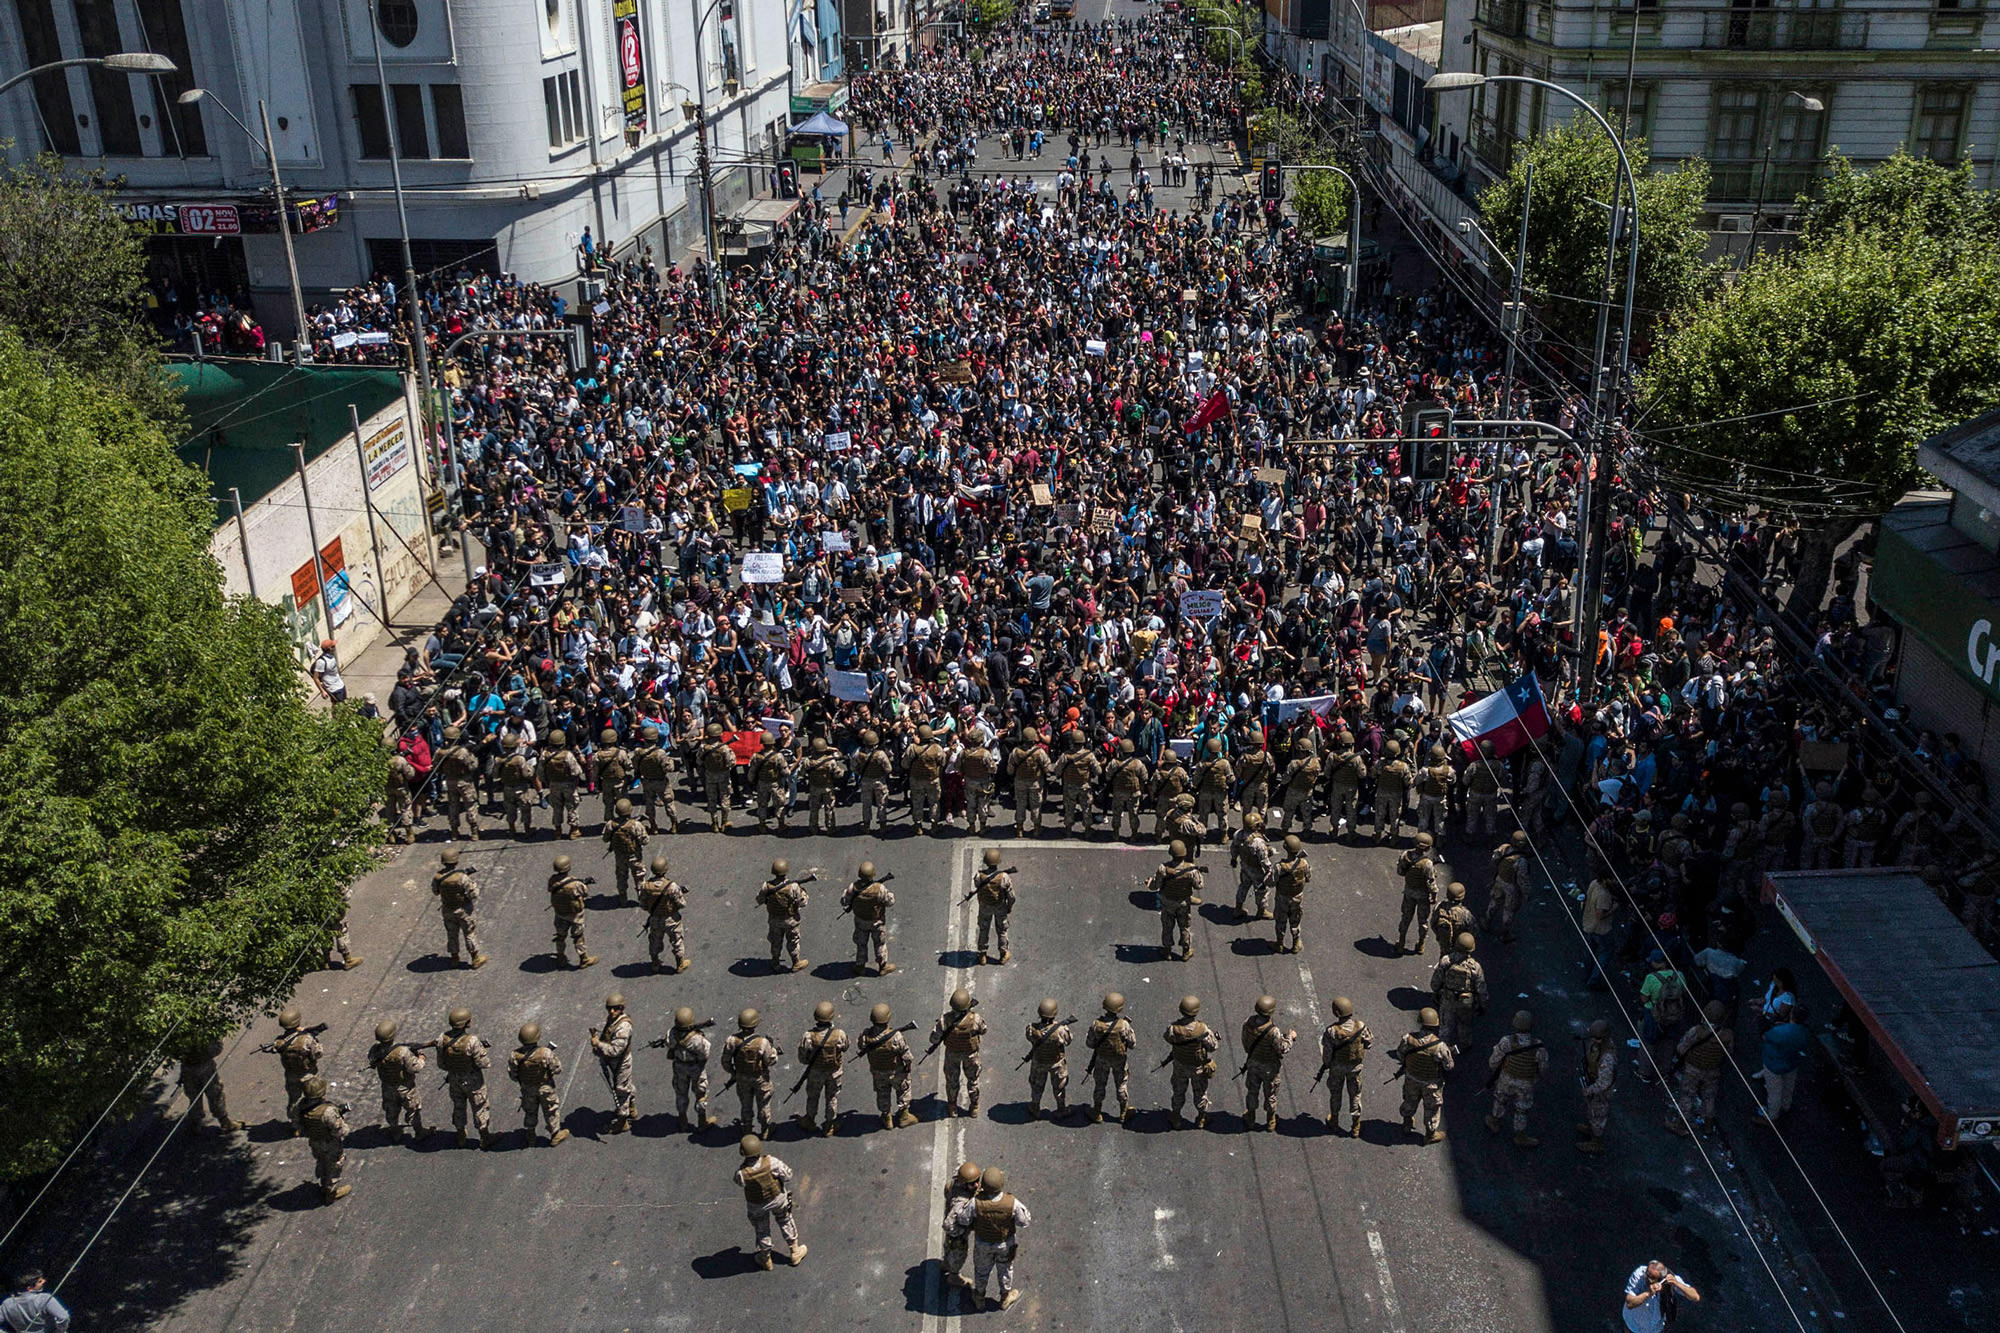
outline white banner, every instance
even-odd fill
[[[853,548],[850,538],[845,531],[827,530],[820,533],[820,543],[823,551],[831,553],[851,552]]]
[[[868,697],[868,678],[865,672],[834,670],[829,673],[830,692],[834,698],[846,701],[865,702]]]
[[[1275,705],[1276,719],[1280,724],[1291,721],[1304,711],[1323,717],[1335,707],[1338,695],[1323,695],[1284,700]]]
[[[823,437],[823,446],[829,452],[838,452],[852,449],[852,434],[848,431],[827,433]]]
[[[742,581],[746,584],[769,584],[782,582],[784,578],[784,559],[782,554],[774,552],[752,552],[744,554],[741,573]]]
[[[1188,590],[1180,595],[1180,612],[1183,617],[1194,619],[1205,619],[1221,617],[1224,607],[1224,593],[1220,590]]]
[[[529,579],[531,585],[537,587],[560,587],[565,583],[567,566],[559,561],[532,566]]]

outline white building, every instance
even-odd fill
[[[792,32],[801,32],[799,6],[783,0],[376,0],[374,25],[368,0],[0,0],[0,67],[12,72],[67,58],[149,49],[172,58],[180,73],[148,78],[83,67],[43,75],[0,100],[0,131],[17,157],[47,149],[125,178],[134,213],[157,234],[148,242],[156,272],[183,291],[249,289],[268,328],[288,333],[292,321],[257,104],[265,103],[287,193],[301,201],[300,276],[308,297],[402,268],[389,156],[392,129],[400,152],[417,270],[463,262],[541,280],[570,274],[583,229],[620,244],[644,234],[664,259],[681,255],[701,234],[694,128],[683,103],[705,103],[720,218],[763,189],[789,120]],[[211,95],[188,106],[177,95],[199,85]]]

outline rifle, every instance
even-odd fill
[[[892,881],[897,877],[892,873],[887,875],[881,876],[871,882],[868,888],[876,884],[884,884]],[[848,902],[844,904],[839,915],[851,914],[853,907],[853,897],[850,896]],[[862,890],[855,890],[856,894]]]
[[[1035,1039],[1028,1052],[1016,1066],[1017,1070],[1028,1063],[1053,1034],[1055,1030],[1069,1026],[1078,1021],[1076,1016],[1072,1015],[1055,1023],[1048,1033]],[[1095,1058],[1093,1054],[1093,1064]]]
[[[1496,1065],[1491,1069],[1487,1078],[1482,1086],[1482,1093],[1491,1091],[1504,1068],[1504,1056],[1502,1062]],[[1545,1049],[1545,1043],[1537,1041],[1531,1041],[1525,1045],[1514,1048],[1518,1051],[1532,1052],[1536,1050]]]
[[[850,1063],[858,1062],[874,1050],[880,1048],[894,1035],[916,1030],[918,1026],[916,1022],[910,1021],[897,1028],[882,1034],[871,1043],[865,1037],[857,1041],[857,1054]]]
[[[1259,1035],[1246,1054],[1246,1060],[1234,1077],[1235,1080],[1241,1080],[1247,1072],[1257,1051],[1271,1034],[1278,1030],[1274,1019]]]
[[[1000,874],[1013,874],[1018,872],[1018,866],[1011,866],[997,869],[993,873]],[[979,889],[976,887],[961,898],[960,903],[968,902],[978,895]]]
[[[609,1062],[599,1054],[598,1059],[598,1067],[607,1087],[607,1091],[616,1101],[616,1089]],[[593,1026],[588,1029],[590,1040],[594,1043],[600,1030],[598,1027]]]
[[[782,1104],[787,1104],[800,1090],[805,1084],[812,1070],[817,1066],[821,1056],[826,1048],[831,1032],[831,1028],[821,1038],[812,1057],[807,1061],[799,1079],[791,1088]]]
[[[931,1056],[956,1029],[965,1017],[978,1008],[979,1001],[975,996],[966,1010],[958,1014],[939,1036],[931,1042],[923,1056],[916,1062],[919,1066]]]
[[[668,1046],[671,1040],[671,1035],[665,1035],[647,1042],[648,1049],[659,1049]],[[714,1026],[716,1019],[704,1019],[690,1026],[686,1031],[699,1031]]]
[[[327,1031],[330,1026],[328,1022],[322,1022],[296,1031],[309,1035],[315,1035]],[[275,1038],[273,1042],[262,1044],[255,1050],[262,1053],[279,1053]]]
[[[1323,1063],[1317,1071],[1314,1078],[1308,1088],[1309,1093],[1318,1086],[1330,1070],[1330,1065]]]
[[[656,898],[652,907],[646,915],[635,935],[645,933],[660,914],[660,909],[667,899],[667,893],[664,889]]]

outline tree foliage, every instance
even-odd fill
[[[1290,200],[1304,234],[1315,237],[1339,234],[1346,224],[1350,196],[1346,182],[1333,172],[1286,171]],[[1291,112],[1269,108],[1258,114],[1251,124],[1251,143],[1265,154],[1289,166],[1339,164],[1333,153],[1325,147],[1315,126]]]
[[[1828,171],[1818,195],[1804,200],[1800,242],[1809,248],[1834,242],[1845,233],[1855,230],[1889,238],[1906,231],[1921,232],[1952,250],[1989,250],[2000,242],[2000,195],[1973,188],[1970,158],[1949,166],[1923,158],[1914,158],[1899,149],[1895,156],[1864,171],[1836,151],[1828,157]]]
[[[45,1169],[118,1090],[156,1041],[180,1024],[170,1055],[188,1038],[220,1036],[249,1012],[289,993],[295,965],[328,945],[344,886],[369,863],[368,806],[380,787],[379,732],[347,709],[325,717],[308,708],[278,609],[253,600],[228,601],[208,548],[213,512],[201,474],[181,463],[156,423],[118,391],[28,348],[14,332],[0,330],[0,761],[8,775],[0,824],[0,1179]]]
[[[1519,146],[1507,176],[1482,191],[1479,202],[1487,233],[1507,247],[1506,260],[1512,262],[1529,164],[1533,164],[1525,285],[1540,296],[1542,324],[1562,340],[1587,350],[1594,335],[1597,302],[1602,298],[1609,213],[1598,204],[1609,204],[1621,179],[1615,145],[1594,122],[1557,126]],[[1710,284],[1713,270],[1704,258],[1708,238],[1700,223],[1710,177],[1705,162],[1691,161],[1672,172],[1648,172],[1646,141],[1636,138],[1625,143],[1639,191],[1639,254],[1635,317],[1635,343],[1653,326],[1696,297]],[[1622,247],[1612,287],[1612,300],[1623,302],[1624,264]]]

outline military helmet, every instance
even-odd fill
[[[327,1095],[329,1088],[328,1081],[322,1075],[314,1074],[304,1078],[301,1083],[301,1089],[305,1096],[315,1098],[323,1098]]]
[[[609,1011],[623,1011],[626,1006],[621,992],[613,992],[607,996],[604,1007]]]
[[[649,742],[654,742],[658,740],[659,735],[659,731],[657,727],[651,724],[647,724],[641,728],[641,738]]]
[[[891,1006],[885,1003],[878,1003],[871,1008],[870,1015],[871,1022],[878,1025],[884,1025],[890,1022],[893,1016]]]
[[[1297,856],[1303,851],[1303,842],[1297,834],[1287,834],[1284,840],[1284,848],[1288,855]]]
[[[539,1024],[530,1022],[521,1026],[518,1033],[518,1040],[521,1045],[531,1047],[539,1044],[541,1039],[541,1030]]]
[[[872,728],[861,731],[861,742],[866,746],[871,747],[877,746],[880,740],[878,732]]]
[[[1424,1007],[1418,1011],[1418,1021],[1421,1027],[1428,1028],[1435,1028],[1439,1026],[1439,1016],[1437,1010],[1431,1007]]]
[[[555,874],[566,875],[570,873],[573,864],[572,859],[568,854],[556,856],[551,864]]]
[[[1186,995],[1179,1002],[1179,1010],[1182,1015],[1190,1017],[1195,1016],[1199,1012],[1201,1004],[1199,997],[1192,995]]]
[[[1222,753],[1223,745],[1220,737],[1211,737],[1207,739],[1205,747],[1207,752],[1212,755],[1218,755]]]
[[[445,728],[443,734],[443,738],[448,741],[455,741],[461,738],[462,732],[458,726],[454,725],[450,725]]]
[[[1133,756],[1136,752],[1136,746],[1130,738],[1122,738],[1118,744],[1119,753],[1123,756]]]
[[[473,1017],[472,1012],[469,1008],[459,1007],[450,1011],[448,1015],[448,1024],[451,1029],[456,1030],[463,1029],[470,1026]]]
[[[789,873],[789,864],[787,859],[779,858],[772,861],[770,867],[771,876],[775,879],[785,878]]]
[[[1103,996],[1102,1003],[1103,1008],[1106,1012],[1114,1014],[1121,1013],[1125,1005],[1125,998],[1120,992],[1108,992]]]
[[[950,1006],[954,1011],[964,1012],[969,1010],[972,1005],[972,998],[969,992],[964,988],[954,989],[949,999]]]
[[[764,1150],[764,1144],[760,1137],[754,1134],[746,1134],[741,1137],[738,1145],[740,1155],[747,1159],[762,1157]]]
[[[775,733],[767,730],[760,734],[760,743],[762,747],[768,749],[778,745],[778,738]]]
[[[672,1020],[677,1028],[690,1028],[694,1026],[697,1020],[694,1010],[690,1007],[684,1006],[675,1009]]]
[[[980,1189],[990,1195],[998,1195],[1005,1191],[1007,1183],[1006,1173],[1001,1168],[989,1167],[982,1172],[980,1179]]]
[[[1512,1019],[1512,1026],[1514,1031],[1524,1033],[1531,1031],[1533,1027],[1534,1019],[1530,1011],[1524,1009],[1516,1012]]]
[[[663,876],[667,873],[669,866],[668,859],[662,855],[653,858],[650,864],[651,872],[657,876]]]
[[[822,736],[815,736],[810,743],[811,752],[816,755],[823,754],[828,750],[828,740]]]
[[[1086,739],[1081,731],[1073,730],[1067,734],[1066,741],[1068,747],[1074,750],[1083,749]]]
[[[983,861],[986,866],[997,867],[1002,859],[1001,851],[997,848],[987,848],[983,854]]]
[[[1732,803],[1730,811],[1731,817],[1735,819],[1747,818],[1751,812],[1748,804],[1741,801]]]
[[[376,1025],[375,1034],[377,1041],[388,1042],[394,1039],[399,1028],[396,1020],[386,1019]]]
[[[1260,811],[1252,811],[1249,816],[1251,823],[1251,827],[1258,830],[1265,828],[1267,821],[1265,814]]]
[[[1482,739],[1478,744],[1479,751],[1482,757],[1487,758],[1493,757],[1495,752],[1493,742],[1489,739]]]
[[[1529,839],[1526,831],[1517,829],[1510,836],[1510,845],[1516,849],[1528,846]]]
[[[1476,938],[1469,932],[1460,932],[1453,941],[1454,947],[1458,952],[1470,954],[1476,950]]]
[[[835,1016],[835,1007],[831,1001],[822,1001],[815,1005],[813,1013],[814,1020],[819,1023],[831,1023]]]
[[[933,729],[927,724],[919,724],[916,733],[919,743],[929,743],[933,738]]]
[[[1024,729],[1022,739],[1025,744],[1032,745],[1039,743],[1040,737],[1038,730],[1034,727],[1028,727]]]
[[[1055,1017],[1059,1006],[1054,998],[1044,998],[1038,1006],[1038,1013],[1041,1018],[1048,1019]]]
[[[1722,1001],[1711,999],[1703,1009],[1704,1018],[1711,1023],[1721,1023],[1726,1019],[1727,1011]]]
[[[1346,996],[1335,996],[1331,1002],[1331,1007],[1334,1014],[1338,1017],[1344,1019],[1352,1016],[1354,1009],[1353,1002]]]
[[[1264,995],[1259,997],[1255,1003],[1255,1009],[1258,1014],[1268,1016],[1275,1012],[1277,1002],[1275,998],[1269,995]]]
[[[876,879],[876,867],[872,861],[866,860],[860,863],[857,870],[857,877],[864,880],[872,881]]]
[[[977,1164],[967,1160],[961,1164],[957,1171],[957,1178],[962,1184],[970,1186],[978,1183],[983,1175],[981,1169]]]
[[[630,818],[633,812],[632,802],[628,799],[620,798],[614,806],[614,813],[620,819]]]
[[[446,867],[454,867],[459,863],[461,852],[456,848],[446,848],[440,854],[441,864]]]
[[[1676,813],[1671,818],[1669,822],[1671,828],[1677,831],[1685,831],[1691,827],[1691,821],[1685,813]]]
[[[1246,810],[1241,813],[1240,824],[1244,830],[1254,829],[1257,816],[1255,810]]]
[[[1431,833],[1421,832],[1415,835],[1414,843],[1417,848],[1428,850],[1434,846],[1435,839]]]
[[[759,1025],[761,1018],[759,1011],[754,1008],[746,1008],[740,1011],[738,1018],[739,1027],[744,1030],[753,1030]]]
[[[1429,856],[1423,856],[1414,862],[1412,868],[1425,871],[1429,871],[1434,869],[1434,863]]]
[[[1440,744],[1433,744],[1429,751],[1429,759],[1434,763],[1445,761],[1447,755],[1445,747]]]
[[[1389,758],[1396,758],[1401,755],[1402,747],[1399,741],[1392,739],[1385,742],[1384,751]]]
[[[1317,744],[1316,739],[1312,734],[1308,733],[1299,737],[1296,743],[1296,748],[1302,753],[1309,754],[1315,752]]]
[[[287,1007],[280,1014],[278,1020],[282,1029],[291,1030],[301,1028],[303,1021],[301,1011],[295,1007]]]
[[[1262,728],[1253,726],[1249,729],[1248,736],[1252,743],[1262,745],[1266,739]]]
[[[1597,1019],[1592,1022],[1589,1029],[1589,1035],[1594,1039],[1602,1039],[1610,1035],[1610,1026],[1607,1020]]]
[[[711,722],[706,726],[705,733],[709,739],[719,739],[723,733],[723,729],[720,723],[715,723]]]
[[[1186,843],[1179,839],[1174,839],[1169,844],[1169,853],[1171,858],[1175,860],[1185,860],[1188,854]]]
[[[554,729],[549,733],[548,740],[551,745],[558,747],[564,746],[567,741],[566,732],[562,729]]]
[[[607,727],[600,734],[600,743],[607,746],[614,746],[618,740],[618,734],[614,729]]]
[[[1466,887],[1462,882],[1454,881],[1448,885],[1446,890],[1448,899],[1452,901],[1462,901],[1466,896]]]
[[[1172,804],[1176,810],[1185,811],[1190,810],[1194,807],[1195,799],[1192,793],[1183,792],[1174,797]]]

